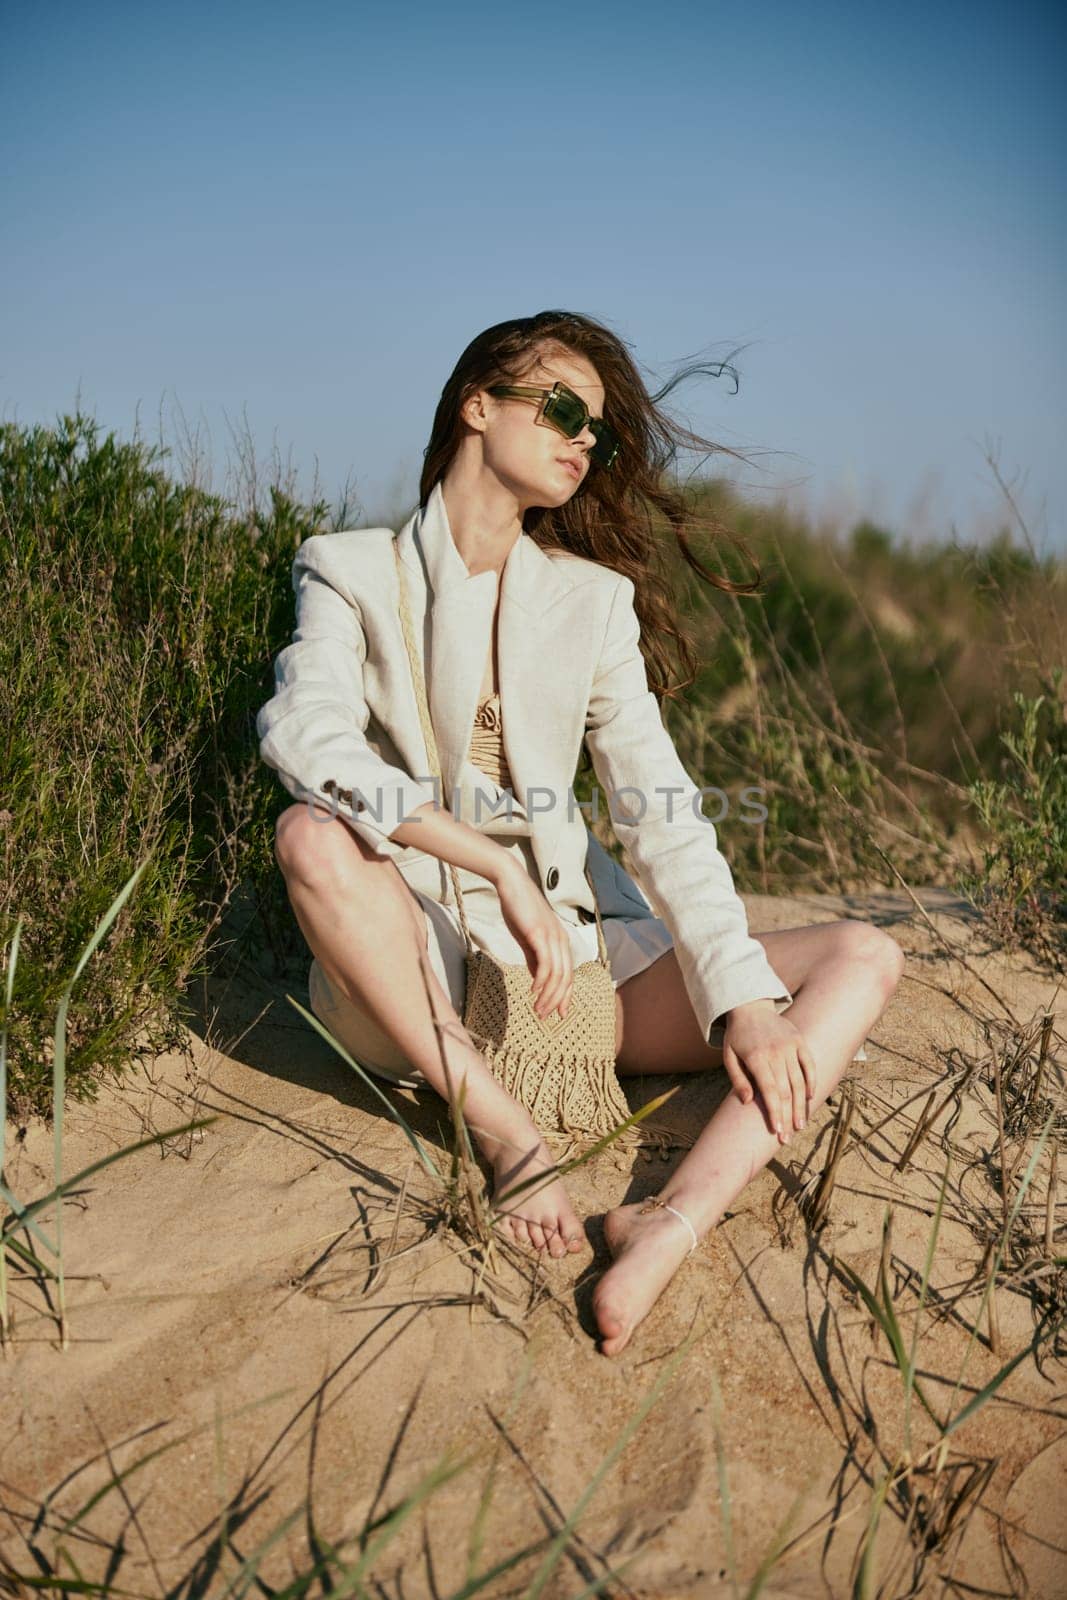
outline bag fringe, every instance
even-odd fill
[[[553,1056],[550,1063],[538,1060],[523,1049],[514,1050],[472,1034],[475,1043],[507,1093],[529,1110],[543,1138],[561,1162],[590,1149],[632,1114],[617,1079],[614,1059],[575,1052]],[[632,1152],[652,1150],[665,1156],[670,1148],[692,1148],[693,1137],[667,1124],[647,1119],[624,1130],[607,1148]]]

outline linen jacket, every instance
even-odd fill
[[[297,613],[293,639],[275,659],[275,692],[257,714],[260,753],[292,796],[331,809],[380,855],[392,858],[407,883],[445,904],[454,898],[445,864],[433,854],[390,837],[423,802],[443,803],[464,821],[498,835],[527,833],[545,897],[571,923],[594,910],[585,871],[587,862],[602,917],[662,917],[672,936],[684,983],[704,1036],[734,1005],[769,997],[781,1011],[793,1000],[753,936],[712,822],[700,812],[700,790],[679,758],[647,679],[631,579],[595,561],[543,548],[520,532],[501,571],[471,575],[453,539],[440,483],[401,529],[373,528],[309,536],[299,547],[291,570]],[[513,789],[504,792],[467,758],[489,645],[499,583],[498,666],[503,741]],[[608,802],[611,823],[634,868],[636,880],[595,839],[571,787],[584,740]],[[394,541],[399,552],[444,783],[431,774],[400,617]]]

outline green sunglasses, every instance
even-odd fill
[[[594,436],[595,442],[589,453],[592,460],[604,468],[610,468],[619,452],[621,440],[601,418],[592,418],[584,401],[564,384],[557,381],[551,389],[522,385],[497,384],[490,387],[487,392],[495,397],[510,397],[536,400],[540,403],[537,420],[543,420],[568,439],[574,439],[587,424]]]

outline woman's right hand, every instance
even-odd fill
[[[494,880],[506,925],[522,948],[533,978],[532,997],[537,1015],[542,1018],[558,1008],[562,1018],[569,1010],[573,978],[572,952],[567,927],[522,865],[507,856]]]

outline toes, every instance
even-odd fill
[[[521,1246],[540,1253],[547,1251],[552,1257],[557,1259],[582,1249],[585,1244],[585,1237],[576,1219],[550,1221],[525,1219],[512,1213],[504,1213],[500,1218],[500,1225],[507,1235]]]
[[[546,1230],[549,1252],[552,1258],[559,1259],[567,1253],[567,1245],[561,1229],[557,1224]]]
[[[603,1353],[610,1355],[618,1353],[628,1341],[631,1330],[627,1328],[623,1315],[608,1299],[600,1301],[594,1300],[594,1310],[600,1335]]]
[[[572,1211],[560,1216],[558,1220],[558,1236],[561,1240],[565,1251],[572,1251],[581,1250],[586,1244],[585,1234],[581,1224]]]

